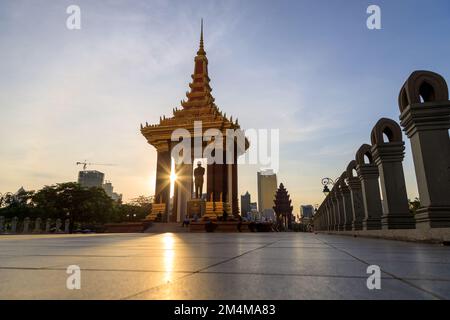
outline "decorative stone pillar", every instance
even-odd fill
[[[34,228],[33,233],[41,233],[41,218],[36,218]]]
[[[382,196],[382,206],[383,214],[381,219],[382,229],[413,229],[416,225],[412,214],[410,213],[402,162],[404,158],[404,143],[402,140],[401,128],[396,122],[390,119],[384,118],[379,120],[372,130],[371,136],[372,148],[371,150],[374,161],[377,166],[379,171]],[[384,142],[383,135],[385,135],[388,141]]]
[[[347,179],[347,172],[344,172],[341,176],[339,180],[340,181],[339,188],[341,196],[342,207],[344,215],[344,230],[348,231],[352,230],[353,216],[353,214],[351,196],[350,190],[345,180]]]
[[[334,223],[333,230],[338,231],[339,231],[339,223],[340,225],[339,216],[339,209],[337,196],[335,187],[334,186],[330,193],[331,200],[332,206],[332,210],[334,219]]]
[[[5,220],[4,216],[0,216],[0,235],[2,232],[3,234],[5,230],[3,229],[5,229],[4,225],[5,227]]]
[[[65,219],[65,223],[64,230],[65,233],[70,233],[70,219]]]
[[[324,200],[321,206],[324,214],[325,220],[324,230],[329,230],[330,220],[329,220],[330,218],[329,214],[328,205],[326,200]]]
[[[361,182],[365,215],[363,222],[363,230],[374,230],[381,229],[381,217],[382,213],[381,200],[379,189],[379,184],[378,180],[379,176],[378,168],[373,162],[371,151],[371,146],[367,144],[363,144],[356,154],[356,160],[357,164],[356,169]],[[364,157],[366,156],[369,162],[365,163]]]
[[[62,223],[61,219],[57,218],[59,219],[56,219],[55,226],[55,233],[59,233],[63,232],[61,230]]]
[[[362,230],[363,226],[363,220],[365,216],[363,200],[361,183],[360,179],[354,176],[353,172],[356,168],[357,164],[355,160],[352,160],[347,167],[347,181],[348,187],[350,191],[352,211],[352,217],[353,215],[352,224],[352,230]]]
[[[24,220],[23,229],[23,234],[25,234],[29,233],[30,218],[28,217],[27,216]]]
[[[337,200],[338,212],[339,219],[338,230],[340,231],[344,231],[345,229],[345,215],[343,199],[343,195],[341,191],[340,185],[342,184],[341,179],[339,179],[336,183],[335,189],[336,191],[335,195]]]
[[[328,231],[332,231],[334,227],[334,219],[332,207],[331,200],[329,195],[328,194],[324,202],[326,203],[326,208],[328,216]]]
[[[51,219],[49,218],[46,220],[45,233],[50,233],[51,223]]]
[[[399,93],[400,120],[406,134],[410,140],[414,163],[421,208],[417,210],[415,217],[417,228],[437,228],[450,227],[450,147],[449,138],[450,118],[450,104],[447,84],[443,77],[438,74],[427,71],[415,71],[409,77]]]
[[[171,164],[171,155],[170,153],[169,142],[158,144],[157,151],[157,167],[156,174],[155,197],[155,203],[161,203],[161,202],[166,204],[165,209],[166,218],[169,212],[170,200],[170,186]]]
[[[11,223],[11,233],[16,233],[17,231],[18,218],[17,217],[13,217]]]

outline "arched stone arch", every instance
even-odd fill
[[[378,144],[384,144],[383,134],[385,134],[389,141],[386,143],[398,142],[402,142],[402,134],[401,129],[398,123],[391,119],[385,118],[381,118],[375,125],[372,130],[371,135],[371,141],[372,145]]]
[[[370,164],[373,163],[373,159],[371,150],[371,146],[367,144],[363,144],[358,150],[356,154],[355,158],[357,165],[362,165],[366,164],[364,160],[364,156],[367,156]]]
[[[350,178],[355,178],[355,175],[353,174],[353,170],[357,171],[356,170],[357,163],[356,160],[351,160],[353,161],[350,161],[346,169],[347,177]]]
[[[398,100],[400,111],[401,112],[409,105],[418,103],[429,102],[447,101],[449,97],[447,84],[444,78],[440,75],[433,72],[420,70],[422,71],[414,71],[408,78],[400,91]]]
[[[338,180],[339,182],[339,186],[347,186],[346,181],[346,180],[348,177],[347,171],[344,171],[341,175]]]

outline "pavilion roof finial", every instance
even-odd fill
[[[206,54],[205,53],[204,48],[203,31],[203,17],[201,20],[201,27],[200,42],[200,46],[198,51],[197,54],[202,55]]]

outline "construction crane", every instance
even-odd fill
[[[90,163],[85,160],[84,162],[76,162],[76,165],[83,165],[83,170],[87,170],[87,166],[89,165],[89,166],[93,165],[106,166],[116,166],[116,164],[112,164],[98,163]]]

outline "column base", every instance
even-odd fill
[[[439,207],[423,207],[418,209],[415,215],[416,227],[417,229],[432,228],[446,228],[450,227],[450,206],[445,206]]]
[[[364,230],[363,229],[363,224],[361,220],[357,220],[352,223],[352,231]]]
[[[414,229],[415,227],[415,222],[414,217],[410,214],[389,214],[387,215],[383,215],[381,218],[382,229],[384,230],[393,229]]]
[[[367,218],[363,220],[363,230],[377,230],[381,229],[381,219],[379,218]]]

